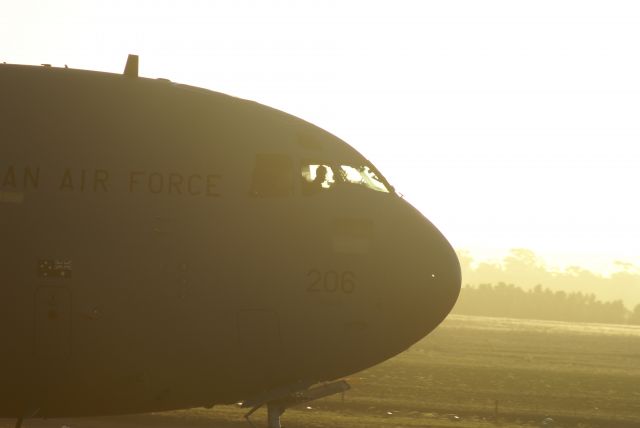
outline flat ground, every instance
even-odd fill
[[[640,328],[635,327],[498,319],[479,317],[450,316],[433,334],[396,358],[349,378],[352,389],[343,395],[333,396],[286,412],[282,422],[286,428],[305,427],[456,427],[465,428],[488,427],[536,427],[543,426],[593,428],[640,427]],[[242,415],[245,411],[234,406],[221,406],[210,410],[203,409],[121,417],[54,420],[48,421],[30,420],[25,423],[25,428],[103,428],[108,427],[125,428],[158,426],[167,427],[249,428]],[[265,412],[259,410],[252,418],[257,427],[265,427]],[[0,420],[0,428],[13,428],[13,421]],[[543,425],[544,418],[552,418],[555,423]]]

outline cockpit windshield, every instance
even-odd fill
[[[368,189],[380,192],[389,193],[389,189],[382,179],[375,172],[372,167],[365,165],[356,166],[343,164],[339,166],[326,164],[309,162],[302,164],[301,173],[304,187],[303,194],[312,194],[324,190],[330,189],[341,183],[362,186]]]
[[[388,193],[389,191],[384,183],[369,166],[354,167],[349,165],[341,165],[338,170],[340,178],[345,182],[364,186],[372,190]]]

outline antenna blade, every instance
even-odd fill
[[[138,69],[139,59],[138,55],[129,54],[128,57],[126,64],[125,69],[123,74],[128,77],[138,77]]]

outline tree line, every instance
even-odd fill
[[[623,324],[627,323],[640,325],[640,304],[636,305],[633,311],[627,310],[622,300],[604,301],[597,300],[595,294],[576,292],[554,291],[539,285],[527,290],[514,285],[501,282],[495,285],[486,283],[475,286],[467,285],[463,288],[453,312],[458,314],[548,320],[579,322],[590,322]]]
[[[640,265],[622,261],[615,261],[612,266],[614,270],[606,275],[593,272],[577,266],[570,266],[562,269],[550,267],[532,251],[520,248],[510,250],[501,260],[477,261],[469,253],[463,250],[458,251],[464,283],[477,285],[487,283],[496,284],[500,282],[507,284],[516,284],[526,290],[532,289],[536,284],[542,284],[552,290],[557,291],[561,290],[567,293],[580,292],[595,295],[597,300],[608,301],[622,300],[627,307],[632,308],[640,303]]]

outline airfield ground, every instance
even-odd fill
[[[283,427],[351,427],[355,428],[392,427],[538,427],[542,426],[588,428],[640,427],[640,327],[498,319],[478,317],[450,316],[435,332],[396,358],[351,377],[352,390],[347,393],[288,410],[283,417]],[[138,427],[249,428],[243,417],[245,411],[234,406],[220,406],[210,410],[204,409],[120,417],[58,420],[27,420],[24,428],[50,428],[66,426],[73,428],[129,428]],[[261,409],[252,418],[257,427],[265,427],[265,413]],[[14,421],[0,420],[0,428],[12,428]],[[553,424],[542,425],[546,417],[554,420]]]

